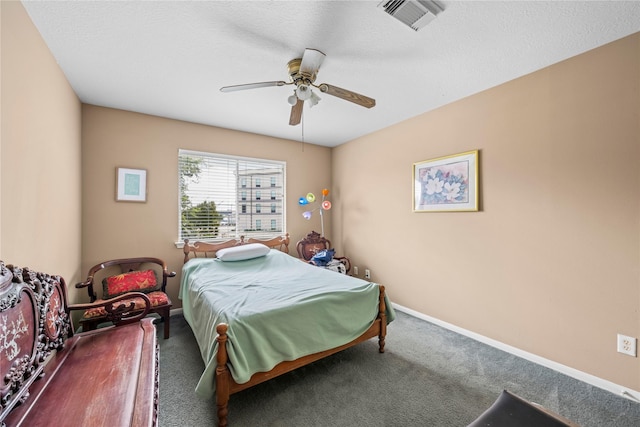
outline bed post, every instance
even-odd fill
[[[385,341],[387,325],[386,312],[385,292],[385,288],[383,285],[379,285],[380,292],[379,295],[379,313],[378,318],[380,321],[379,346],[379,352],[384,354]]]
[[[189,239],[184,239],[184,243],[183,250],[184,256],[183,263],[186,264],[189,259],[189,254],[190,250],[189,249]]]
[[[228,404],[230,393],[230,384],[229,379],[230,373],[227,367],[228,356],[226,347],[228,326],[223,323],[217,326],[216,329],[218,335],[217,339],[218,345],[216,375],[216,398],[218,421],[218,427],[227,427]]]

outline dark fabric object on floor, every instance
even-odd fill
[[[515,426],[522,427],[566,427],[571,425],[563,422],[527,401],[505,390],[503,390],[497,400],[484,413],[467,427],[511,427]]]

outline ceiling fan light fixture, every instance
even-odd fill
[[[287,102],[292,106],[296,105],[298,99],[295,93],[288,97]]]
[[[309,102],[309,106],[312,107],[316,105],[321,99],[316,93],[310,90],[311,94],[308,101]]]
[[[297,98],[303,101],[306,101],[311,97],[312,93],[311,89],[308,85],[304,84],[300,84],[296,89],[296,94]]]

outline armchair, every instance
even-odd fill
[[[297,242],[296,247],[299,257],[309,262],[317,252],[326,249],[332,249],[330,240],[326,239],[325,237],[314,231],[313,231],[304,238]],[[334,256],[333,259],[337,260],[344,265],[346,270],[344,274],[348,274],[351,268],[351,264],[349,258],[340,256]]]
[[[165,262],[161,259],[149,257],[118,259],[103,262],[94,266],[90,269],[86,280],[75,285],[76,288],[87,288],[88,293],[91,303],[119,296],[129,292],[144,292],[152,304],[149,311],[158,314],[164,323],[164,340],[170,337],[170,311],[172,303],[166,292],[167,278],[174,277],[177,273],[168,271]],[[79,322],[83,330],[92,330],[97,328],[100,323],[109,322],[109,316],[104,307],[86,309]],[[145,301],[141,298],[133,298],[122,302],[135,303],[135,310],[142,312],[145,308]]]

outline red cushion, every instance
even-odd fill
[[[152,308],[163,305],[170,304],[170,301],[167,295],[163,292],[159,291],[155,291],[147,294],[151,302]],[[83,319],[91,319],[106,316],[107,313],[104,307],[98,307],[86,310],[83,316]],[[116,306],[123,304],[128,304],[133,301],[135,304],[135,309],[142,310],[145,306],[145,302],[140,298],[133,298],[117,301]],[[99,300],[95,302],[101,302],[104,300]]]
[[[111,298],[124,293],[133,291],[144,292],[149,292],[155,289],[157,285],[156,275],[152,269],[143,271],[134,271],[113,276],[106,278],[103,282],[103,297],[106,299]]]

